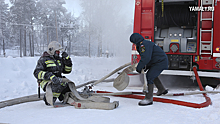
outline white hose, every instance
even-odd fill
[[[3,108],[7,106],[10,106],[23,103],[28,102],[37,101],[42,100],[44,93],[41,93],[40,96],[42,97],[38,98],[38,94],[31,95],[23,97],[13,99],[0,102],[0,108]],[[95,85],[101,82],[105,82],[105,81],[107,82],[114,81],[114,79],[104,80],[107,78],[111,76],[112,75],[125,67],[130,65],[132,63],[130,62],[126,64],[121,66],[118,68],[114,70],[114,71],[100,79],[100,80],[91,81],[84,84],[82,84],[78,86],[76,86],[76,89],[81,87],[92,83],[94,85]]]
[[[38,98],[38,94],[31,95],[23,97],[13,99],[0,102],[0,108],[4,108],[5,107],[14,105],[23,103],[28,102],[37,101],[42,100],[45,93],[41,93],[40,96],[40,98]],[[84,84],[82,84],[78,86],[75,87],[78,88],[79,88],[88,84],[94,83],[94,82],[98,80],[93,80],[95,81],[90,81]],[[109,81],[113,82],[114,79],[107,79],[109,80],[104,80],[101,82],[111,82]]]
[[[126,64],[121,66],[110,73],[99,80],[93,83],[92,85],[95,85],[101,82],[107,78],[114,74],[120,70],[126,67],[127,66],[131,65],[131,62],[130,62]]]
[[[20,104],[22,103],[35,101],[42,100],[42,98],[44,94],[43,92],[41,95],[40,93],[41,98],[38,98],[38,94],[31,95],[23,97],[13,99],[5,101],[0,102],[0,108],[3,108],[7,106],[11,106],[16,104]],[[106,80],[104,80],[112,75],[125,67],[130,65],[132,63],[128,63],[124,65],[119,67],[109,74],[100,79],[101,80],[96,80],[85,83],[75,87],[77,88],[81,88],[79,87],[85,86],[92,83],[94,85],[95,85],[101,82],[111,82],[115,79],[110,79]],[[193,92],[179,93],[169,93],[164,96],[172,96],[189,95],[199,94],[208,93],[220,93],[220,91],[191,91]],[[117,92],[115,93],[92,93],[95,95],[104,95],[108,96],[113,95],[124,95],[135,94],[132,92]]]
[[[190,91],[192,92],[178,93],[168,93],[164,96],[174,96],[187,95],[193,95],[197,94],[210,93],[220,93],[220,91]]]

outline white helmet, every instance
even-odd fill
[[[63,49],[60,43],[56,41],[53,41],[49,43],[47,52],[51,55],[54,55],[54,52],[58,50],[60,51],[63,50]]]

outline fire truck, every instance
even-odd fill
[[[169,61],[168,70],[164,70],[161,74],[176,75],[192,75],[191,71],[193,67],[196,67],[198,71],[200,76],[220,78],[220,12],[220,0],[136,0],[135,3],[134,21],[134,25],[133,32],[141,34],[145,39],[153,42],[162,48],[167,55]],[[140,61],[140,56],[136,50],[135,43],[132,46],[132,56],[131,63],[134,64]]]

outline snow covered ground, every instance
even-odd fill
[[[158,102],[154,102],[154,104],[150,106],[137,106],[139,100],[135,99],[116,97],[110,97],[112,101],[119,101],[119,107],[113,110],[78,109],[76,109],[72,106],[60,108],[54,108],[45,105],[43,101],[25,103],[0,109],[0,123],[21,124],[60,124],[89,124],[87,123],[96,124],[159,124],[163,123],[168,124],[216,124],[220,124],[220,94],[208,94],[212,101],[212,105],[204,108],[198,109],[176,105]],[[33,71],[36,65],[36,63],[39,57],[32,57],[14,58],[10,56],[6,58],[0,58],[0,77],[1,81],[0,94],[0,101],[3,101],[29,95],[37,94],[37,82],[33,75]],[[78,85],[95,79],[99,79],[108,74],[118,67],[131,61],[130,58],[92,58],[71,56],[74,65],[72,73],[66,76]],[[164,96],[162,97],[167,98],[185,101],[197,103],[201,103],[205,101],[204,97],[200,94],[196,95],[184,96]],[[94,87],[95,90],[117,91],[112,86],[112,82],[110,83],[101,83]],[[185,92],[193,89],[179,88],[181,89],[170,89],[170,92]],[[137,88],[128,87],[125,91],[142,91],[141,87]],[[212,88],[206,87],[207,90],[213,90]],[[118,75],[116,74],[111,77],[115,77]]]

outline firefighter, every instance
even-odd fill
[[[53,82],[52,83],[51,90],[52,88],[53,96],[53,102],[55,102],[57,98],[61,101],[64,99],[64,96],[66,92],[70,92],[70,90],[67,84],[67,82],[62,82],[62,78],[66,78],[63,76],[62,77],[62,73],[67,74],[71,72],[72,70],[72,63],[71,59],[67,53],[65,52],[62,53],[62,57],[60,57],[59,53],[63,50],[60,44],[56,41],[53,41],[49,43],[48,48],[39,59],[37,63],[36,67],[33,74],[40,83],[40,85],[44,92],[46,92],[46,87],[49,81]],[[46,105],[50,105],[49,104],[46,100],[45,94],[43,99]]]
[[[158,46],[154,43],[150,41],[146,40],[138,33],[133,33],[130,37],[130,41],[136,45],[136,48],[139,53],[141,58],[136,68],[136,71],[140,74],[143,68],[146,72],[147,70],[146,77],[147,81],[148,91],[149,92],[145,93],[145,98],[141,101],[138,104],[142,106],[149,105],[153,104],[153,93],[154,83],[158,90],[157,93],[158,97],[159,96],[163,94],[167,94],[168,92],[160,81],[158,77],[163,70],[168,69],[168,60],[167,56],[163,50]]]

